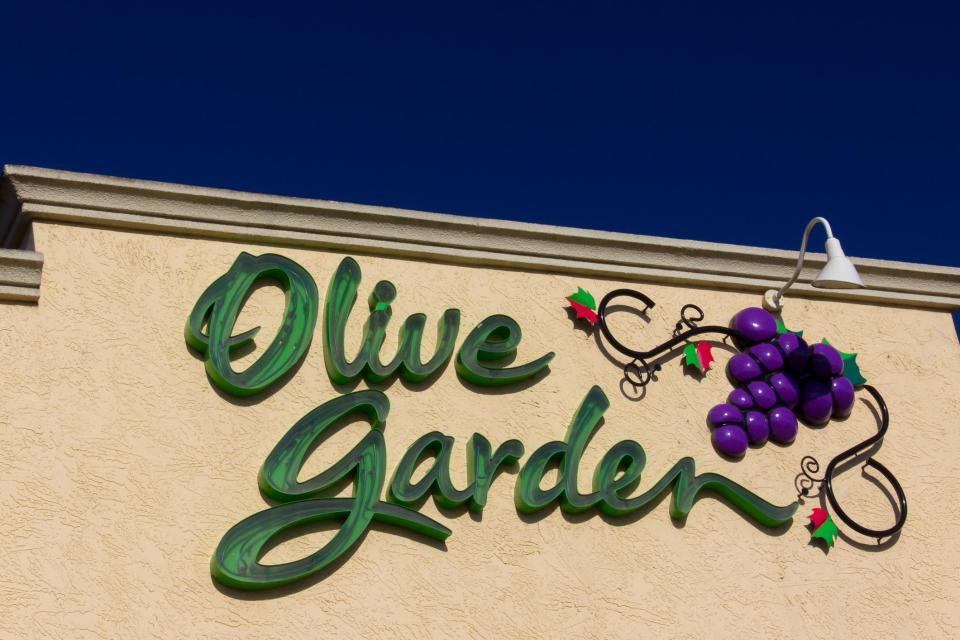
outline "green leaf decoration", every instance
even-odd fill
[[[777,334],[792,333],[799,337],[803,337],[803,331],[794,331],[787,329],[781,317],[776,317]]]
[[[828,548],[834,546],[834,542],[839,532],[837,527],[831,517],[828,516],[824,522],[812,533],[812,539],[820,538],[820,539],[824,540]]]
[[[696,344],[694,343],[690,343],[685,346],[683,350],[684,360],[684,365],[695,367],[699,370],[702,371],[700,360],[697,353]]]
[[[866,384],[867,380],[862,374],[859,366],[856,360],[858,354],[844,352],[838,349],[844,366],[843,371],[843,375],[849,379],[852,384],[856,387]],[[821,341],[826,344],[830,344],[826,338]]]
[[[596,310],[596,305],[594,297],[588,292],[579,286],[578,291],[574,294],[568,297],[568,299],[592,310]]]
[[[695,367],[701,374],[705,374],[710,368],[711,363],[715,360],[710,343],[706,341],[700,341],[695,343],[690,343],[685,346],[682,352],[684,359],[684,365],[690,367]]]
[[[858,354],[840,352],[844,365],[844,371],[843,375],[849,379],[854,386],[861,386],[866,384],[867,380],[862,374],[856,360]]]

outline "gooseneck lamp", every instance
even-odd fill
[[[813,287],[829,289],[842,289],[861,288],[865,286],[854,265],[845,254],[839,241],[833,234],[829,223],[824,217],[815,217],[808,224],[803,235],[796,268],[791,277],[779,290],[769,290],[764,294],[763,305],[768,311],[779,312],[783,306],[783,296],[787,289],[797,281],[803,264],[807,242],[812,229],[818,224],[823,224],[827,237],[825,248],[827,256],[827,262],[816,278],[812,282]]]

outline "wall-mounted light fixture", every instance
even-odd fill
[[[763,305],[768,311],[777,312],[781,310],[783,305],[783,293],[798,279],[803,263],[808,238],[814,226],[818,223],[824,225],[827,236],[825,248],[828,260],[826,264],[812,283],[813,287],[832,289],[840,289],[861,288],[866,287],[852,262],[846,257],[838,239],[834,237],[829,223],[824,217],[815,217],[808,224],[804,232],[797,263],[794,273],[785,285],[778,290],[769,290],[764,294]]]

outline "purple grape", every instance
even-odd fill
[[[755,345],[749,348],[749,352],[760,364],[766,372],[780,371],[784,366],[784,359],[779,349],[773,344],[768,342]]]
[[[729,403],[741,409],[750,409],[754,407],[754,402],[752,397],[744,388],[737,388],[730,392],[727,399]]]
[[[776,335],[777,331],[776,321],[772,315],[761,308],[755,307],[748,307],[739,312],[731,319],[731,326],[736,331],[746,340],[752,343],[757,343],[767,341]]]
[[[806,370],[808,366],[810,356],[809,349],[805,341],[795,334],[789,333],[784,333],[777,337],[776,342],[785,355],[787,366],[792,370],[798,372],[802,372]]]
[[[714,446],[722,453],[732,457],[742,457],[748,446],[748,440],[747,435],[742,427],[735,425],[726,425],[718,428],[713,431],[712,438]]]
[[[743,419],[742,412],[735,406],[731,404],[720,404],[713,407],[709,412],[707,418],[708,423],[715,428],[723,425],[735,423],[736,424],[742,423]]]
[[[786,358],[801,345],[802,339],[798,336],[796,334],[787,332],[778,335],[774,341],[783,353]]]
[[[772,387],[767,383],[760,381],[753,381],[748,384],[747,388],[758,407],[765,410],[772,408],[777,402],[777,397]]]
[[[817,343],[812,346],[811,350],[810,367],[815,375],[825,378],[841,375],[843,369],[843,363],[841,355],[835,348],[828,344],[824,343]]]
[[[798,424],[796,415],[790,409],[781,406],[774,409],[769,413],[768,417],[771,439],[781,444],[790,444],[795,438],[798,431]]]
[[[745,414],[745,427],[748,438],[751,444],[758,445],[764,444],[767,440],[770,434],[770,427],[767,417],[762,413],[758,411],[750,411]]]
[[[729,324],[740,336],[734,342],[742,350],[729,360],[726,371],[735,388],[728,394],[726,403],[714,406],[707,415],[715,448],[725,456],[740,458],[750,445],[759,446],[770,440],[786,445],[794,441],[798,433],[798,416],[811,425],[825,425],[831,417],[844,418],[850,414],[855,402],[855,390],[849,379],[841,376],[844,364],[840,353],[833,347],[825,343],[809,345],[798,335],[790,332],[778,333],[778,320],[762,309],[751,306],[736,313]]]
[[[835,377],[831,382],[831,392],[834,406],[833,417],[841,419],[848,417],[852,411],[855,399],[855,392],[854,387],[850,380],[843,376]]]
[[[808,379],[803,385],[799,407],[801,414],[806,421],[814,425],[822,425],[828,422],[833,412],[833,402],[830,385],[816,379]]]
[[[800,384],[793,375],[785,372],[778,372],[769,377],[768,382],[773,388],[781,403],[792,409],[798,403],[800,396]]]
[[[727,368],[728,375],[737,383],[744,383],[757,378],[762,374],[760,367],[752,357],[746,353],[738,353],[729,360]]]

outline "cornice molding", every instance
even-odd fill
[[[39,298],[43,258],[41,254],[30,251],[6,249],[0,249],[0,301],[36,302]]]
[[[274,196],[21,166],[7,165],[0,190],[0,234],[6,247],[20,247],[32,221],[39,220],[268,244],[332,249],[452,263],[541,271],[758,292],[781,285],[789,277],[796,260],[796,252],[735,245],[597,231],[298,198]],[[824,254],[807,254],[804,270],[791,295],[954,310],[960,307],[960,268],[853,258],[869,289],[854,291],[815,290],[809,283],[826,261]],[[590,259],[574,259],[567,256],[586,256]]]

